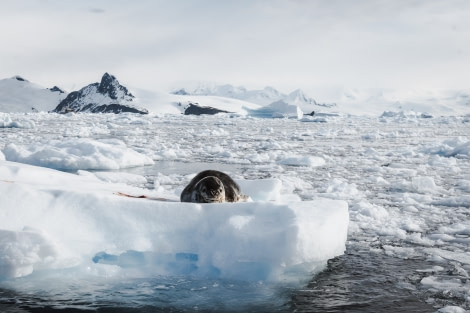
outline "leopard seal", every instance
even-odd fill
[[[205,170],[196,175],[183,190],[180,196],[181,202],[206,203],[237,202],[248,200],[248,196],[242,195],[238,184],[228,175],[222,172],[214,170]]]

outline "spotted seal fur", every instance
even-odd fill
[[[214,170],[205,170],[196,175],[184,189],[181,194],[180,198],[181,202],[208,203],[235,202],[246,201],[249,196],[242,195],[238,184],[228,175],[222,172]]]

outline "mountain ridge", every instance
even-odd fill
[[[300,88],[285,95],[272,87],[255,90],[250,90],[244,87],[235,87],[231,85],[201,84],[196,88],[179,88],[172,92],[137,89],[137,98],[112,75],[105,73],[99,82],[88,85],[77,91],[68,92],[56,86],[49,88],[37,85],[18,75],[0,80],[0,112],[11,113],[50,112],[55,110],[62,113],[71,112],[109,112],[116,113],[125,112],[163,114],[184,114],[190,103],[203,107],[208,107],[238,115],[262,115],[270,118],[268,112],[272,112],[272,116],[295,116],[297,111],[293,107],[298,106],[302,114],[313,115],[312,113],[365,115],[379,116],[386,111],[393,112],[410,111],[432,116],[447,115],[470,116],[470,90],[423,90],[417,89],[403,90],[381,89],[350,89],[344,88],[330,89],[328,98],[338,103],[322,104],[309,97]],[[216,112],[210,109],[205,112]],[[67,103],[63,101],[68,97]]]
[[[120,113],[124,112],[144,114],[148,114],[148,110],[142,107],[137,106],[132,103],[135,98],[128,90],[127,88],[121,85],[115,76],[105,73],[102,78],[100,83],[93,83],[86,86],[77,91],[73,91],[64,98],[52,112],[61,113],[79,112],[100,113]]]
[[[262,89],[249,90],[242,86],[235,86],[228,84],[219,85],[208,83],[200,83],[194,88],[187,88],[189,87],[178,88],[170,93],[172,94],[183,95],[189,95],[216,96],[232,98],[252,102],[264,106],[282,100],[287,103],[291,104],[295,104],[303,106],[314,105],[319,105],[314,99],[309,97],[300,89],[295,90],[288,94],[284,94],[273,87],[267,86]],[[331,104],[330,106],[335,106],[335,104]]]

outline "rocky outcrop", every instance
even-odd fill
[[[114,76],[107,73],[105,73],[102,78],[100,83],[91,84],[77,91],[72,92],[52,111],[59,113],[79,112],[100,113],[119,113],[126,112],[144,114],[148,114],[148,111],[144,108],[136,106],[133,102],[135,98],[128,90],[126,87],[122,86]]]
[[[184,115],[204,115],[202,114],[213,115],[219,113],[232,113],[230,112],[218,109],[213,107],[205,106],[200,106],[197,104],[189,103],[188,107],[184,110]]]
[[[63,93],[65,93],[65,91],[60,88],[56,86],[53,87],[48,89],[52,92],[58,92],[62,94]]]

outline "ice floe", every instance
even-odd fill
[[[132,273],[142,275],[194,275],[249,280],[283,281],[287,280],[297,282],[322,269],[327,260],[344,252],[349,220],[347,202],[327,199],[313,201],[273,202],[280,188],[278,180],[239,181],[248,194],[253,191],[254,202],[231,204],[194,204],[168,200],[135,199],[124,196],[120,193],[140,194],[146,191],[121,183],[107,183],[102,181],[114,177],[96,172],[93,176],[82,171],[77,175],[5,161],[0,164],[2,207],[0,215],[0,231],[2,235],[0,243],[0,277],[7,278],[28,276],[35,271],[45,272],[65,268],[87,269],[92,272],[95,267],[103,269],[103,265],[122,268],[121,275],[131,275],[125,268],[133,268]],[[125,174],[124,178],[136,178]]]

